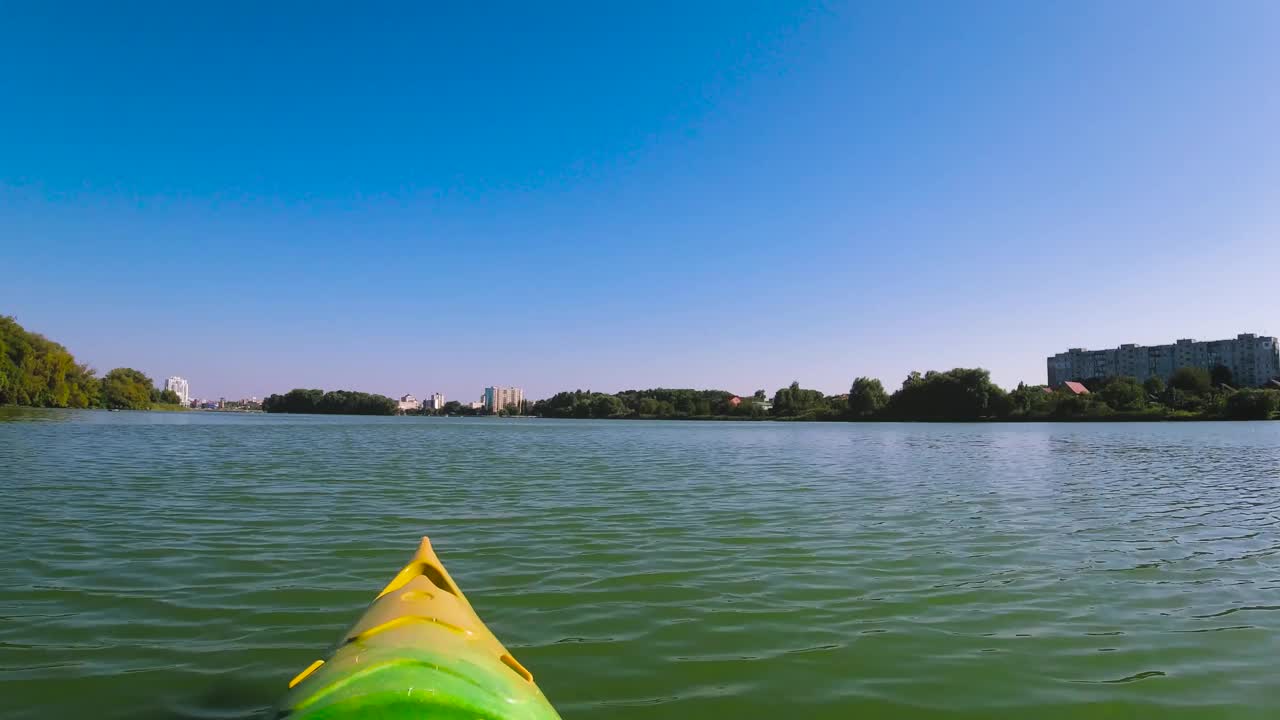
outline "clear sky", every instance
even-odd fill
[[[533,398],[571,388],[711,387],[746,393],[792,382],[840,393],[856,375],[880,376],[892,390],[910,370],[982,365],[1002,384],[1045,381],[1044,356],[1065,348],[1280,332],[1280,2],[949,2],[824,4],[736,1],[707,3],[23,3],[7,5],[0,20],[0,311],[61,342],[100,371],[127,364],[158,378],[183,374],[197,396],[258,396],[299,386],[473,398],[489,383],[522,385]]]

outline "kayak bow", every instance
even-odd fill
[[[389,583],[326,659],[316,661],[293,679],[275,717],[293,720],[524,720],[560,720],[558,715],[534,682],[532,674],[515,659],[481,621],[424,537],[414,557]]]

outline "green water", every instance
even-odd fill
[[[0,718],[218,719],[256,717],[279,696],[290,678],[333,642],[427,534],[484,619],[530,671],[565,718],[645,719],[836,718],[1280,718],[1280,423],[1057,425],[885,425],[428,419],[0,410]]]

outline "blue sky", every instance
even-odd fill
[[[218,3],[197,7],[36,3],[6,9],[0,28],[0,311],[61,342],[100,370],[128,364],[159,378],[181,373],[199,396],[259,395],[304,386],[473,398],[485,384],[520,384],[535,398],[561,389],[690,386],[749,392],[791,382],[839,393],[858,375],[880,376],[891,389],[912,369],[984,366],[1004,385],[1044,381],[1044,356],[1069,347],[1280,333],[1276,270],[1280,263],[1280,47],[1277,3],[721,3],[397,5]]]

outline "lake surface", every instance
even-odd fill
[[[917,718],[1280,718],[1280,423],[987,425],[715,423],[389,418],[0,410],[0,717],[161,720],[254,718],[278,698],[290,678],[326,650],[410,555],[425,533],[486,622],[529,670],[566,719]]]

